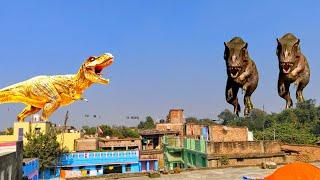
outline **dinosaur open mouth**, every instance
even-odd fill
[[[96,75],[101,76],[103,75],[102,72],[104,69],[105,68],[111,64],[112,64],[113,60],[112,58],[108,60],[102,64],[98,65],[97,64],[94,68],[94,71]]]
[[[293,65],[292,63],[287,62],[285,63],[281,63],[281,65],[283,73],[288,74],[290,72],[291,68]]]
[[[234,78],[236,78],[238,75],[241,69],[240,67],[230,67],[229,69],[231,77]]]
[[[104,67],[105,66],[96,66],[95,69],[95,73],[98,75],[102,75],[101,71],[102,72],[103,71]]]

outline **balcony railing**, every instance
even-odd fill
[[[78,153],[72,153],[64,154],[62,157],[61,162],[61,166],[74,166],[95,165],[114,164],[121,163],[127,163],[138,162],[139,160],[139,151],[134,150],[136,151],[123,151],[103,152],[98,152]]]

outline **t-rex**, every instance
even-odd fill
[[[77,100],[81,100],[83,92],[94,83],[109,84],[109,79],[104,79],[101,72],[106,67],[112,64],[114,58],[110,53],[106,53],[98,57],[93,56],[88,58],[82,65],[77,74],[69,75],[43,76],[38,76],[30,79],[7,87],[0,90],[0,104],[5,103],[22,103],[26,104],[25,109],[17,116],[18,122],[23,122],[26,117],[42,110],[41,119],[47,121],[51,114],[61,106],[65,106],[70,104]]]
[[[244,42],[240,37],[234,37],[228,42],[223,43],[225,44],[224,58],[226,63],[227,75],[228,75],[225,93],[226,101],[234,106],[234,113],[239,116],[240,106],[238,100],[237,95],[239,88],[242,88],[244,95],[244,105],[245,103],[244,115],[247,116],[253,108],[253,105],[251,100],[251,96],[253,92],[254,92],[258,85],[259,78],[257,69],[255,64],[253,60],[249,56],[248,49],[248,43]]]
[[[299,39],[291,33],[288,33],[279,39],[277,37],[277,46],[276,55],[278,56],[279,66],[278,90],[279,96],[286,100],[286,109],[292,107],[293,105],[289,90],[290,84],[293,83],[297,88],[296,93],[296,97],[298,102],[303,102],[304,100],[303,94],[303,90],[309,82],[310,76],[310,69],[306,57],[302,53],[300,49],[300,39]]]

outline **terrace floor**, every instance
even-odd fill
[[[262,169],[259,167],[244,167],[240,168],[229,168],[217,169],[203,170],[199,170],[183,172],[179,174],[161,175],[161,178],[157,178],[157,179],[168,180],[174,179],[174,180],[195,179],[203,180],[210,179],[215,179],[220,180],[218,179],[229,180],[241,180],[243,176],[256,177],[264,177],[271,174],[276,170],[274,169]],[[151,179],[148,177],[135,177],[131,178],[125,178],[125,180],[146,180]],[[320,163],[315,163],[313,164],[320,168]]]

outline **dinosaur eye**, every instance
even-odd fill
[[[96,58],[92,56],[87,59],[90,61],[94,61],[95,59]]]

